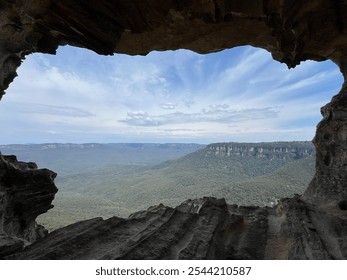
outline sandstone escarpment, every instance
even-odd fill
[[[18,162],[15,156],[5,156],[0,154],[0,256],[3,256],[22,248],[23,246],[38,240],[48,233],[44,228],[35,222],[37,216],[46,212],[53,207],[51,204],[57,189],[54,184],[55,173],[46,169],[37,169],[36,164],[30,163]]]
[[[315,150],[313,145],[309,142],[292,142],[262,143],[234,143],[220,143],[212,144],[208,145],[205,149],[207,154],[212,154],[227,157],[247,157],[264,158],[268,160],[276,159],[285,160],[301,159],[304,158],[313,157],[315,154]]]
[[[292,67],[307,59],[319,61],[331,59],[340,67],[345,79],[347,78],[347,0],[334,1],[320,0],[313,1],[285,0],[198,0],[184,1],[172,0],[94,1],[66,0],[56,1],[50,0],[16,1],[0,0],[0,98],[14,78],[22,60],[30,53],[39,52],[54,54],[58,46],[67,44],[90,49],[100,54],[109,55],[114,53],[145,54],[153,50],[171,50],[183,48],[202,53],[208,53],[242,45],[250,45],[268,50],[275,59]],[[94,220],[71,226],[63,230],[75,235],[79,232],[83,242],[90,242],[93,236],[99,236],[107,231],[101,227],[115,227],[141,220],[137,226],[128,228],[136,243],[128,239],[126,244],[136,246],[118,255],[111,252],[107,255],[87,252],[87,247],[77,255],[61,254],[44,255],[38,251],[34,254],[36,246],[52,245],[49,241],[64,231],[56,232],[36,245],[22,257],[41,258],[49,257],[64,258],[76,257],[115,258],[146,258],[145,251],[140,248],[148,248],[150,241],[158,248],[151,253],[153,258],[265,258],[269,256],[283,258],[346,258],[347,164],[347,83],[341,90],[322,110],[323,119],[318,126],[314,142],[316,149],[316,174],[304,195],[299,199],[283,200],[278,212],[280,216],[272,215],[273,210],[241,208],[228,210],[219,202],[211,202],[214,206],[202,208],[201,213],[212,211],[205,217],[200,217],[200,213],[195,213],[162,207],[139,218],[124,220],[115,218],[108,221]],[[13,192],[9,191],[8,183],[17,178],[1,182],[1,193],[11,192],[13,200],[24,204],[13,212],[7,212],[7,204],[1,203],[2,218],[3,232],[31,240],[32,226],[29,231],[25,229],[42,209],[50,208],[45,204],[53,197],[49,194],[43,207],[35,207],[42,204],[33,194],[28,201],[33,208],[27,213],[26,195],[22,191],[23,186],[30,188],[37,182],[37,173],[32,170],[26,171],[14,171],[21,180],[14,184]],[[169,243],[177,237],[167,237],[166,241],[158,242],[160,235],[151,241],[150,235],[142,235],[151,229],[141,221],[162,215],[164,220],[169,219],[178,229],[184,227],[184,221],[195,221],[200,230],[191,229],[192,237],[201,238],[203,247],[191,247],[188,251],[187,243]],[[9,160],[2,158],[0,176],[7,173]],[[173,255],[165,255],[165,243],[176,244],[176,250],[170,251]],[[108,238],[114,242],[122,242],[111,229],[111,235],[105,235],[106,242]],[[243,241],[257,239],[257,231],[262,238],[258,243],[251,242],[241,245]],[[15,242],[7,242],[6,251],[18,247]],[[213,227],[203,219],[215,217]],[[211,235],[211,228],[217,229],[217,235]],[[248,231],[246,225],[252,225],[252,231]],[[209,240],[213,246],[207,245],[204,240]],[[145,236],[142,243],[137,238]],[[96,233],[88,234],[94,228]],[[223,214],[214,216],[216,211]],[[137,235],[139,229],[144,231]],[[160,233],[166,230],[162,227]]]

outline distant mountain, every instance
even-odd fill
[[[276,159],[283,160],[293,160],[305,158],[309,157],[313,157],[315,153],[315,149],[312,142],[304,141],[298,141],[294,142],[273,142],[251,143],[237,143],[233,142],[225,143],[216,143],[208,145],[202,152],[208,154],[212,154],[220,156],[229,157],[239,157],[246,158],[244,157],[264,158],[271,161]]]
[[[289,162],[306,158],[314,161],[315,155],[315,149],[312,142],[298,142],[277,142],[255,143],[237,143],[233,142],[227,143],[217,143],[211,144],[202,149],[196,151],[178,159],[173,161],[168,161],[153,167],[159,169],[167,167],[188,170],[207,170],[219,173],[226,173],[231,175],[233,181],[242,180],[251,177],[260,176],[274,172]]]
[[[204,147],[206,145],[196,144],[181,144],[171,143],[167,144],[145,143],[126,143],[104,144],[89,143],[87,144],[70,144],[49,143],[45,144],[17,145],[0,145],[0,150],[2,154],[13,154],[17,156],[19,160],[26,161],[32,161],[37,163],[39,167],[51,169],[61,175],[78,173],[86,170],[114,164],[154,165],[169,159],[175,159]]]
[[[100,154],[93,157],[99,159],[98,166],[83,171],[58,176],[56,183],[59,189],[55,202],[56,207],[40,220],[50,229],[83,219],[99,216],[109,217],[115,215],[125,217],[132,213],[160,203],[170,206],[174,206],[184,200],[189,198],[193,199],[205,196],[224,197],[229,204],[254,205],[272,205],[278,198],[291,196],[296,193],[302,193],[314,175],[315,154],[314,147],[311,142],[277,142],[273,143],[220,143],[212,144],[176,159],[166,161],[155,165],[113,164],[105,165]],[[69,162],[68,153],[66,153],[65,163]],[[132,162],[139,162],[144,159],[134,160]],[[137,148],[144,149],[145,145]],[[156,148],[157,154],[160,149]]]

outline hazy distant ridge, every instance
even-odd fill
[[[165,144],[149,143],[118,143],[102,144],[96,143],[74,144],[67,143],[63,144],[59,143],[47,143],[43,144],[35,144],[21,145],[17,144],[9,145],[0,145],[0,151],[4,154],[13,154],[17,156],[20,161],[32,161],[37,163],[39,167],[52,169],[60,175],[78,173],[91,168],[97,168],[113,164],[131,164],[150,165],[157,164],[163,161],[171,159],[175,159],[205,147],[205,145],[197,144],[193,144],[169,143]]]

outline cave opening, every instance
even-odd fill
[[[238,146],[221,144],[205,147],[205,155],[182,166],[182,160],[153,166],[149,170],[142,164],[117,164],[129,176],[117,184],[126,194],[134,194],[137,209],[145,209],[141,200],[157,206],[126,219],[114,217],[106,220],[98,218],[79,222],[50,234],[36,223],[37,215],[49,210],[57,189],[54,183],[55,172],[45,169],[37,169],[34,163],[17,162],[15,157],[0,155],[0,195],[3,202],[0,206],[0,258],[21,259],[297,259],[347,259],[347,222],[344,202],[347,198],[346,146],[347,140],[347,82],[331,94],[339,93],[330,99],[324,93],[333,69],[320,72],[319,67],[327,63],[311,65],[315,74],[287,86],[288,93],[275,91],[279,85],[282,90],[297,70],[304,69],[313,61],[335,61],[346,80],[347,66],[346,8],[345,1],[187,1],[68,1],[2,1],[0,19],[0,98],[1,142],[8,143],[26,141],[30,143],[47,142],[38,153],[42,159],[51,160],[48,150],[61,159],[53,161],[68,172],[77,168],[76,161],[68,160],[56,142],[95,142],[79,146],[83,151],[97,147],[99,142],[115,142],[115,137],[126,143],[135,138],[142,142],[153,139],[154,132],[158,143],[176,135],[175,142],[188,141],[190,134],[200,135],[199,142],[234,141],[246,141],[249,136],[252,144]],[[182,66],[183,75],[170,75],[175,82],[192,75],[195,97],[178,100],[168,98],[164,87],[170,85],[170,79],[163,79],[155,64],[138,64],[141,57],[133,57],[133,66],[124,63],[113,79],[107,74],[115,74],[106,62],[79,60],[79,69],[97,69],[81,75],[70,65],[80,57],[76,52],[63,60],[60,55],[69,49],[61,48],[55,58],[71,69],[63,71],[48,58],[25,73],[27,65],[35,65],[37,56],[27,56],[37,52],[55,54],[59,46],[67,45],[92,50],[101,55],[123,54],[157,56],[158,65],[165,65],[165,59],[157,51],[185,49],[204,54],[246,45],[260,47],[269,51],[274,59],[292,68],[302,63],[294,72],[268,71],[270,63],[259,67],[257,56],[251,51],[245,60],[253,61],[251,68],[225,69],[224,74],[232,81],[240,77],[240,69],[256,73],[239,84],[255,88],[259,96],[233,84],[224,87],[230,91],[224,101],[220,93],[225,82],[209,87],[206,81],[219,79],[211,74],[218,65],[204,63],[214,55],[198,56]],[[260,199],[269,198],[268,193],[258,194],[273,184],[278,189],[280,181],[268,180],[260,187],[240,196],[240,185],[222,181],[223,172],[234,178],[238,175],[248,176],[250,172],[260,175],[261,171],[279,161],[276,156],[267,166],[264,156],[244,170],[244,162],[225,168],[225,159],[231,155],[263,154],[270,147],[256,146],[254,141],[282,140],[285,135],[309,140],[313,138],[314,126],[319,121],[313,141],[316,148],[313,178],[302,195],[281,194],[282,199],[273,207],[239,206],[253,204],[254,193]],[[97,175],[84,165],[82,174],[60,173],[57,180],[60,191],[55,202],[56,208],[47,212],[67,223],[74,222],[65,219],[90,214],[93,218],[108,209],[116,216],[129,205],[129,200],[119,193],[104,189],[106,177],[111,173],[117,180],[122,176],[113,166]],[[221,196],[229,196],[240,205],[228,204],[222,199],[206,198],[186,202],[174,208],[158,204],[158,194],[180,199],[195,196],[193,181],[183,176],[196,165],[215,167],[213,172],[200,168],[200,182],[214,181],[213,189],[223,183],[228,185]],[[143,172],[142,183],[161,168],[169,172],[157,177],[149,189],[133,182],[133,174]],[[58,197],[63,195],[61,184],[63,179],[71,184],[70,193],[65,192],[66,204],[70,206],[69,213],[60,211]],[[106,158],[115,156],[107,150],[103,156],[78,159],[77,164],[104,163]],[[119,150],[128,161],[132,158],[129,149],[141,150],[142,143],[123,144]],[[292,180],[305,178],[301,174],[309,164],[302,164],[289,179],[282,190],[288,190]],[[309,113],[315,103],[315,97],[328,103],[319,111],[320,103],[315,110],[317,119]],[[84,193],[78,191],[77,178],[83,179],[80,184],[88,194],[83,201],[86,211],[79,210]],[[180,188],[169,180],[171,188],[157,188],[170,178],[182,180]],[[232,65],[230,58],[221,51],[220,65]],[[182,50],[173,52],[168,65],[178,60],[174,56],[190,53]],[[311,91],[300,95],[300,89],[307,89],[318,81],[323,82]],[[13,145],[16,154],[22,159],[23,145]],[[214,93],[201,107],[197,101],[207,99],[206,90]],[[284,148],[276,144],[271,150],[278,155]],[[177,93],[189,98],[189,91],[183,92],[177,87]],[[18,203],[24,206],[23,211],[13,211]],[[50,94],[60,97],[52,105]],[[31,157],[41,167],[50,167]],[[23,78],[32,78],[29,82],[20,84]],[[7,91],[18,72],[20,76]],[[162,145],[160,149],[171,147],[173,143]],[[24,67],[18,67],[27,55]],[[262,75],[262,79],[256,79],[255,74]],[[111,105],[122,104],[122,109]],[[312,124],[312,135],[307,138]],[[172,172],[173,162],[177,172]]]
[[[291,141],[310,141],[314,136],[315,126],[321,118],[319,108],[326,104],[341,89],[342,77],[337,66],[330,61],[320,62],[307,61],[289,71],[285,65],[275,62],[267,51],[246,46],[206,55],[202,55],[183,50],[172,52],[153,52],[145,57],[139,56],[131,57],[120,55],[113,57],[101,57],[86,50],[68,47],[60,47],[57,56],[37,54],[29,56],[19,70],[19,76],[11,86],[1,102],[0,120],[7,128],[8,135],[2,135],[2,144],[43,144],[39,149],[52,150],[51,156],[61,153],[58,143],[66,143],[64,149],[83,143],[131,143],[133,148],[140,148],[135,143],[197,143],[203,145],[219,142],[242,142],[253,143]],[[86,157],[79,152],[75,154],[77,160],[68,160],[71,166],[66,165],[67,154],[55,159],[42,154],[34,156],[18,145],[13,145],[20,160],[37,162],[40,167],[48,167],[60,174],[56,180],[59,190],[54,202],[55,208],[38,219],[50,229],[80,220],[97,216],[125,216],[161,202],[173,207],[185,199],[204,196],[229,197],[229,203],[245,204],[256,204],[244,190],[249,185],[253,191],[271,184],[269,191],[259,191],[258,199],[266,201],[262,205],[273,205],[279,198],[303,192],[312,178],[314,169],[314,158],[302,162],[300,167],[291,167],[299,178],[294,178],[282,170],[278,171],[282,177],[276,177],[270,172],[262,174],[254,164],[249,169],[256,175],[251,178],[238,174],[241,170],[226,168],[228,176],[241,176],[234,184],[217,179],[213,186],[222,185],[216,192],[208,190],[197,183],[208,179],[198,172],[199,180],[188,178],[182,165],[172,177],[182,180],[175,185],[176,189],[165,188],[159,197],[150,197],[158,191],[159,186],[147,179],[151,172],[157,176],[154,181],[166,184],[175,184],[173,178],[157,173],[153,163],[124,161],[96,166],[86,164]],[[122,180],[118,182],[123,193],[112,193],[110,180],[123,175]],[[273,194],[278,178],[286,181],[280,183],[285,193]],[[135,173],[129,173],[129,167],[142,174],[137,181],[131,180]],[[131,208],[126,209],[129,202],[128,194],[135,196]],[[89,162],[103,160],[94,155],[88,158]],[[75,173],[68,170],[80,167],[84,172]],[[98,194],[105,184],[104,197]],[[311,171],[300,173],[308,165]],[[119,164],[123,165],[122,173],[118,173]],[[199,187],[203,189],[200,194],[195,189]],[[144,169],[147,164],[151,165],[150,170]],[[48,221],[54,216],[54,225]],[[160,168],[171,168],[164,164]],[[78,160],[84,164],[78,167]],[[113,174],[105,180],[106,174]],[[0,148],[6,152],[6,146]],[[170,200],[173,196],[178,199]]]

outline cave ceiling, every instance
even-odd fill
[[[268,50],[276,60],[285,63],[290,67],[294,67],[302,61],[309,59],[320,61],[331,59],[341,66],[341,58],[346,56],[347,51],[345,47],[347,43],[345,27],[347,23],[346,15],[347,1],[335,1],[317,0],[313,1],[253,0],[238,1],[234,0],[192,0],[188,1],[174,0],[161,1],[157,0],[110,1],[106,0],[92,1],[65,1],[35,0],[31,1],[0,1],[1,8],[0,15],[1,29],[0,46],[2,71],[0,78],[0,97],[16,75],[16,71],[24,57],[32,52],[55,53],[60,45],[70,45],[90,49],[101,55],[110,55],[117,53],[145,55],[153,50],[165,50],[188,49],[200,53],[208,53],[243,45],[250,45]]]

